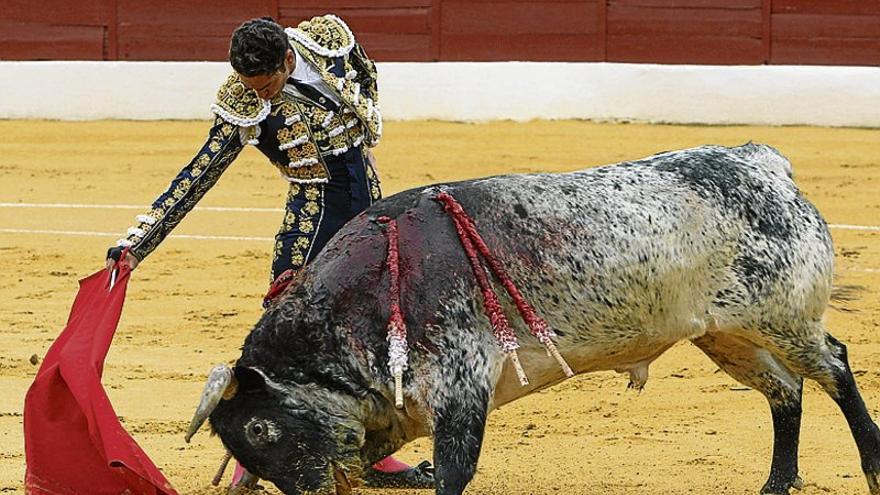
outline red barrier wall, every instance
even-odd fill
[[[344,18],[373,57],[380,61],[489,60],[590,61],[720,64],[797,64],[880,65],[880,2],[860,0],[368,0],[84,0],[77,2],[60,0],[0,0],[0,59],[34,60],[49,59],[121,60],[225,60],[230,32],[244,19],[268,14],[287,26],[319,13],[333,12]]]

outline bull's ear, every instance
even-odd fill
[[[233,370],[239,385],[239,391],[245,392],[255,390],[265,389],[267,384],[267,377],[262,371],[256,368],[241,366],[236,366]]]
[[[256,367],[236,366],[234,372],[239,384],[239,390],[245,392],[253,390],[262,390],[274,394],[289,395],[289,391],[285,387],[274,381],[262,370]]]

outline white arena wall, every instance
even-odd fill
[[[707,66],[598,63],[496,62],[478,63],[441,62],[435,63],[379,63],[382,115],[389,120],[431,119],[461,121],[557,119],[621,120],[643,122],[672,123],[846,126],[880,127],[880,67],[774,66]],[[81,120],[100,119],[206,119],[217,88],[231,70],[226,62],[26,62],[0,61],[0,118]]]

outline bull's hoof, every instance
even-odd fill
[[[804,486],[804,482],[799,476],[795,476],[794,479],[788,481],[770,478],[759,493],[762,495],[790,495],[790,489],[801,490]]]
[[[435,481],[433,475],[433,468],[428,461],[424,461],[418,465],[409,469],[392,473],[384,472],[371,468],[366,469],[362,475],[362,479],[366,487],[375,488],[395,488],[418,489],[435,489]]]

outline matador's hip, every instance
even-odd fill
[[[282,224],[276,236],[271,281],[288,269],[297,270],[312,260],[343,225],[374,202],[381,198],[380,184],[375,170],[366,157],[366,151],[359,145],[338,156],[327,157],[326,164],[330,176],[328,181],[323,183],[291,183]]]

